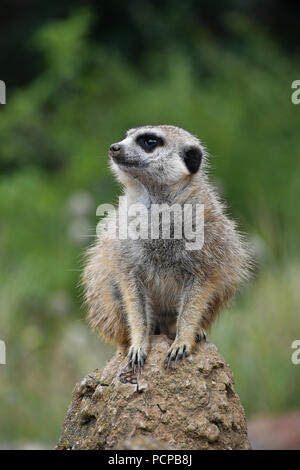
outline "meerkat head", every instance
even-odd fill
[[[183,129],[169,125],[160,125],[156,126],[146,126],[130,129],[126,134],[123,140],[110,146],[111,165],[112,169],[121,183],[126,185],[132,183],[132,179],[137,180],[143,184],[156,184],[163,185],[173,184],[186,179],[199,178],[203,170],[205,159],[205,150],[198,138]]]

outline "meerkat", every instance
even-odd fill
[[[209,180],[207,172],[209,154],[199,139],[184,129],[170,125],[136,127],[129,130],[121,141],[111,145],[109,152],[111,169],[123,186],[129,207],[140,202],[149,212],[154,204],[161,206],[160,228],[164,224],[163,213],[171,205],[176,204],[183,208],[186,204],[204,206],[204,239],[201,249],[187,250],[184,237],[180,239],[159,237],[155,239],[114,238],[109,236],[99,236],[87,253],[87,260],[83,275],[85,298],[88,308],[88,317],[92,327],[108,342],[115,343],[128,357],[129,367],[141,369],[149,351],[149,335],[164,333],[174,340],[164,361],[166,367],[191,354],[196,342],[206,338],[206,334],[220,310],[234,294],[240,283],[248,277],[250,261],[249,251],[243,237],[237,230],[235,222],[228,217],[225,206]],[[190,217],[193,224],[195,215],[192,210]],[[186,224],[186,218],[179,223]],[[173,220],[172,234],[175,227]],[[111,216],[107,215],[107,223]]]

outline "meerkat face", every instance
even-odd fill
[[[198,177],[202,169],[204,158],[204,149],[199,140],[194,136],[188,132],[178,127],[166,125],[148,126],[130,129],[126,134],[123,140],[110,146],[111,165],[119,180],[124,184],[130,184],[132,178],[139,180],[142,184],[172,184],[191,177]]]

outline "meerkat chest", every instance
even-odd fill
[[[131,261],[131,267],[150,293],[153,298],[161,299],[169,304],[173,301],[176,303],[181,290],[186,282],[193,277],[195,265],[193,258],[185,249],[181,240],[160,240],[140,241],[131,244],[130,249],[127,250],[127,256]]]

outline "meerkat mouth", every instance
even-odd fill
[[[121,166],[128,168],[144,168],[148,166],[146,163],[142,163],[141,161],[137,160],[130,160],[122,158],[118,157],[120,158],[114,159],[114,161],[118,166],[123,167]]]

